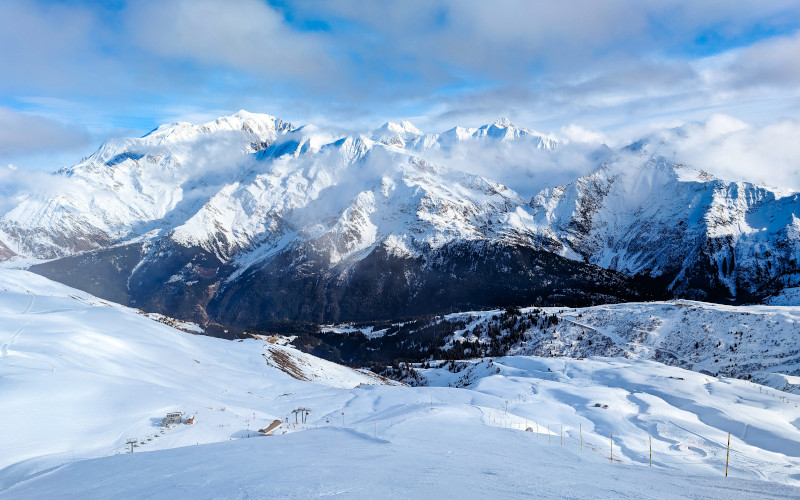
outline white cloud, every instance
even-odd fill
[[[0,73],[3,77],[0,81],[0,90],[10,93],[79,91],[88,88],[94,93],[107,91],[102,82],[107,81],[109,75],[115,75],[116,79],[121,80],[120,76],[128,76],[123,65],[111,54],[104,54],[102,47],[107,42],[108,30],[99,20],[97,12],[88,7],[75,4],[17,0],[4,0],[0,5]]]
[[[432,150],[423,154],[426,158],[450,168],[467,172],[497,181],[515,190],[524,198],[528,199],[545,187],[565,184],[596,169],[599,164],[595,155],[601,144],[576,143],[562,144],[554,151],[538,149],[534,143],[526,141],[518,141],[508,142],[487,140],[475,142],[470,141],[458,143],[448,150]]]
[[[0,156],[14,156],[22,154],[38,154],[65,150],[76,151],[89,144],[89,136],[84,130],[63,124],[59,122],[40,116],[23,113],[10,109],[0,107]]]
[[[677,161],[705,171],[723,180],[752,182],[760,185],[800,190],[800,122],[793,120],[778,120],[762,126],[752,125],[730,115],[714,114],[703,120],[658,130],[645,137],[648,152],[662,154]],[[629,144],[618,137],[610,137],[575,124],[560,129],[562,141],[555,151],[541,151],[523,141],[508,143],[463,143],[449,151],[435,151],[427,154],[430,159],[455,168],[496,180],[510,187],[527,198],[544,188],[568,183],[599,168],[602,163],[611,157],[611,151],[602,145],[612,142],[615,147]],[[636,167],[642,159],[626,158],[623,154],[623,159]]]
[[[687,164],[704,170],[722,179],[736,181],[745,181],[762,185],[794,189],[800,191],[800,140],[800,122],[793,120],[779,120],[763,126],[753,126],[733,117],[717,114],[702,122],[689,123],[677,128],[659,133],[652,142],[654,149]]]
[[[575,124],[571,124],[561,128],[560,131],[566,142],[586,143],[593,144],[608,144],[609,140],[605,135],[600,132],[587,129],[582,126]]]
[[[319,77],[334,70],[327,58],[322,40],[315,35],[295,32],[278,13],[266,3],[258,0],[169,0],[165,1],[144,1],[131,4],[127,12],[128,29],[138,43],[149,53],[170,59],[188,59],[202,64],[228,66],[271,77],[286,76]]]
[[[597,140],[588,130],[606,140],[623,134],[632,138],[653,124],[700,119],[716,111],[734,114],[756,124],[800,114],[800,32],[780,37],[773,35],[797,29],[800,7],[796,0],[689,1],[581,0],[542,3],[525,0],[410,0],[399,2],[357,0],[278,2],[259,0],[147,0],[109,4],[86,1],[7,0],[0,2],[0,90],[6,106],[18,105],[57,122],[73,122],[99,136],[119,135],[119,130],[142,132],[176,117],[209,118],[243,108],[276,114],[286,119],[350,128],[392,117],[418,116],[417,123],[432,129],[487,123],[502,115],[544,130],[559,131],[572,142]],[[55,114],[53,100],[79,103],[81,107]],[[697,39],[724,40],[706,53]],[[25,168],[29,162],[9,158]]]
[[[761,42],[740,50],[734,51],[734,55],[722,72],[723,77],[728,78],[730,86],[737,87],[788,87],[800,91],[800,45],[800,31],[791,36],[776,38]]]
[[[74,183],[68,179],[38,170],[28,170],[15,168],[12,164],[7,167],[0,167],[0,217],[15,207],[27,196],[32,196],[42,199],[56,194],[75,189]]]

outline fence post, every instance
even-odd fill
[[[728,433],[728,440],[727,447],[726,460],[725,477],[729,476],[728,475],[728,464],[729,460],[730,444],[730,433]]]
[[[653,437],[649,436],[649,452],[650,456],[649,463],[651,467],[652,465],[652,438]]]
[[[610,434],[610,461],[613,465],[613,429]]]

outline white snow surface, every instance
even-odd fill
[[[4,430],[0,467],[0,495],[4,498],[182,498],[319,497],[362,498],[479,496],[569,498],[625,497],[648,498],[783,498],[800,496],[800,397],[744,381],[716,378],[645,360],[614,358],[569,359],[526,356],[459,362],[452,368],[420,369],[430,387],[381,386],[377,377],[319,360],[273,339],[227,341],[181,332],[128,308],[112,304],[21,270],[0,269],[0,427]],[[306,424],[284,425],[271,437],[255,437],[256,430],[300,407],[312,409]],[[180,424],[162,432],[160,420],[169,410],[197,416],[195,425]],[[724,477],[727,434],[731,433],[729,477]],[[125,453],[127,438],[138,438],[134,453]],[[652,437],[653,465],[649,464],[649,438]]]

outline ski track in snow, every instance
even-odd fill
[[[24,330],[27,327],[36,321],[35,318],[30,321],[26,323],[13,332],[9,340],[1,345],[0,346],[0,356],[4,357],[8,355],[8,348],[14,343]],[[35,302],[35,295],[31,295],[29,300],[26,306],[20,314],[25,315],[31,310]]]

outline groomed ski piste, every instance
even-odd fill
[[[517,356],[459,362],[420,370],[428,387],[407,387],[301,353],[279,338],[227,341],[176,330],[137,311],[110,303],[21,270],[0,269],[0,485],[1,498],[287,498],[332,497],[351,498],[448,497],[693,498],[787,498],[800,496],[800,396],[741,380],[715,377],[646,360],[595,357],[584,359]],[[174,410],[195,417],[195,423],[162,428],[161,418]],[[284,422],[271,436],[259,436],[257,431],[278,418]],[[295,424],[294,408],[310,409],[306,422]],[[725,477],[728,432],[731,436],[728,473]]]

